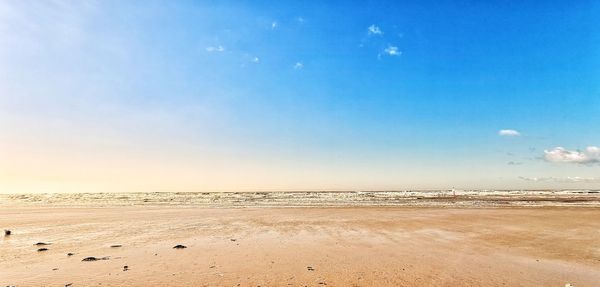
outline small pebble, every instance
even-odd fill
[[[172,248],[177,249],[181,249],[188,248],[186,246],[182,245],[177,245]]]
[[[45,248],[40,248],[36,250],[39,252],[47,251],[49,249]]]

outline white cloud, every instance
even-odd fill
[[[206,51],[209,52],[221,52],[225,51],[224,47],[220,45],[218,46],[212,46],[206,47]]]
[[[297,17],[296,20],[297,22],[302,24],[303,22],[304,24],[305,20],[303,17]]]
[[[568,150],[562,147],[556,147],[551,150],[544,150],[544,159],[549,162],[568,163],[573,163],[584,164],[600,162],[600,148],[593,146],[588,146],[585,151],[573,150]]]
[[[302,69],[304,67],[303,63],[300,62],[296,62],[293,67],[295,69]]]
[[[519,179],[527,181],[538,182],[550,182],[571,183],[580,183],[578,182],[593,183],[600,182],[600,178],[596,177],[577,177],[579,176],[571,177],[524,177],[520,176]]]
[[[278,26],[278,22],[274,21],[271,23],[271,29],[273,30],[277,28]]]
[[[600,148],[595,146],[588,146],[586,149],[586,153],[591,156],[595,158],[599,158],[600,160]]]
[[[402,52],[398,50],[399,49],[395,46],[389,45],[388,47],[384,49],[384,52],[389,55],[392,56],[398,56],[402,54]]]
[[[251,61],[254,63],[259,63],[260,61],[260,59],[259,58],[255,56],[256,57],[253,57]]]
[[[511,129],[503,129],[498,132],[498,135],[503,136],[510,136],[508,137],[520,136],[521,134],[521,133],[515,130]]]
[[[371,35],[382,35],[383,33],[381,29],[377,26],[373,24],[372,25],[368,27],[368,34]]]

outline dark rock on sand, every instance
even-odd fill
[[[45,248],[40,248],[36,250],[39,252],[47,251],[49,249]]]
[[[188,248],[186,246],[182,245],[177,245],[172,248],[177,249],[181,249]]]
[[[71,256],[75,254],[73,253],[67,253],[67,256]]]
[[[124,266],[123,267],[123,271],[128,271],[129,269],[130,268],[126,265]]]
[[[116,245],[112,245],[109,247],[114,248],[118,248],[123,246],[118,244]]]
[[[33,245],[38,246],[42,246],[51,245],[51,243],[39,242]]]
[[[6,236],[10,236],[12,232],[10,231],[12,230],[4,230],[4,235]]]
[[[307,269],[309,271],[314,271],[314,268],[310,266],[308,266]]]
[[[105,260],[109,260],[109,257],[104,257],[100,258],[94,257],[87,257],[81,260],[84,261],[94,261]]]

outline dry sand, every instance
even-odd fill
[[[564,286],[568,283],[578,286],[600,286],[600,209],[587,207],[501,208],[474,209],[373,207],[337,208],[225,208],[187,207],[64,207],[4,206],[0,212],[0,228],[11,228],[13,234],[0,240],[0,286],[149,286]],[[87,256],[108,257],[108,261],[82,262]],[[48,242],[47,251],[37,252],[36,242]],[[187,245],[187,249],[172,249],[177,244]]]

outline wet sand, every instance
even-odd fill
[[[441,208],[379,207],[214,208],[187,206],[79,207],[3,206],[0,212],[0,228],[11,228],[13,234],[0,240],[0,286],[148,286],[564,286],[568,283],[578,286],[597,286],[600,281],[600,208],[588,207],[482,208]],[[38,252],[37,242],[51,243],[46,251]],[[88,262],[81,259],[91,256],[108,259]],[[186,249],[172,249],[177,244],[186,245]]]

